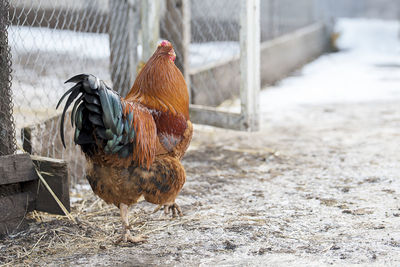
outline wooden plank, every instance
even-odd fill
[[[261,52],[261,84],[264,86],[273,84],[277,81],[285,77],[290,73],[319,56],[323,53],[329,50],[329,42],[330,30],[320,23],[316,23],[266,42],[262,43],[260,48]]]
[[[0,157],[0,172],[1,176],[0,195],[0,235],[9,234],[22,225],[25,213],[34,209],[55,214],[65,215],[62,210],[37,175],[35,165],[43,177],[52,190],[69,212],[70,210],[69,187],[68,167],[66,161],[35,156],[30,157],[28,154],[13,155]]]
[[[191,121],[195,123],[208,125],[218,127],[231,129],[236,130],[243,130],[248,128],[247,124],[243,124],[244,121],[242,115],[237,113],[226,112],[219,110],[215,108],[198,105],[190,105],[190,113]]]
[[[22,218],[25,214],[27,211],[27,206],[29,199],[29,194],[25,192],[24,193],[20,193],[13,195],[2,197],[0,197],[0,214],[3,216],[0,216],[0,222],[4,222],[13,219],[18,218]]]
[[[8,234],[21,227],[23,224],[24,217],[27,211],[28,211],[29,195],[28,193],[21,193],[13,195],[4,197],[0,197],[0,235]]]
[[[160,28],[159,30],[160,16],[160,0],[141,0],[141,25],[143,54],[142,55],[142,61],[145,62],[149,59],[156,49],[158,45],[159,40],[159,36]]]
[[[21,184],[19,183],[14,183],[12,184],[0,185],[0,197],[2,197],[16,194],[21,192]]]
[[[28,154],[19,154],[17,155],[13,155],[0,157],[0,172],[1,176],[0,180],[2,185],[9,185],[19,183],[22,191],[31,194],[28,201],[29,211],[34,209],[51,213],[64,215],[64,214],[56,202],[48,191],[40,181],[35,169],[33,163],[38,167],[43,177],[63,204],[68,210],[70,209],[69,192],[69,184],[68,167],[66,161],[55,159],[36,156],[31,156]]]
[[[71,183],[76,183],[82,177],[84,177],[85,173],[86,160],[79,146],[75,145],[73,138],[75,129],[72,127],[70,123],[65,123],[64,126],[66,149],[65,150],[62,144],[59,135],[54,136],[54,128],[58,128],[61,121],[61,114],[51,117],[40,123],[26,127],[31,130],[31,139],[25,141],[31,144],[33,152],[36,155],[60,159],[61,158],[68,162],[69,173],[74,173],[74,179]],[[71,111],[67,111],[65,115],[65,122],[69,122],[71,113]]]
[[[31,181],[37,179],[37,177],[34,172],[34,167],[31,159],[29,154],[17,154],[15,155],[4,156],[0,157],[0,184],[9,184],[21,182]]]
[[[255,131],[259,129],[259,122],[260,118],[259,103],[260,79],[260,0],[248,0],[246,1],[241,1],[241,13],[240,18],[241,22],[240,33],[240,65],[241,79],[240,88],[241,110],[245,123],[250,131]]]
[[[69,185],[68,167],[66,162],[62,160],[36,156],[32,156],[33,161],[47,183],[69,212],[70,210]],[[23,189],[35,194],[35,204],[34,209],[36,210],[48,212],[54,214],[64,215],[64,213],[59,206],[50,193],[39,179],[33,183],[24,187]]]
[[[194,75],[191,75],[192,97],[192,104],[210,106],[217,106],[227,99],[232,99],[239,97],[240,77],[240,66],[238,58],[237,60],[230,61],[225,64],[205,70]]]

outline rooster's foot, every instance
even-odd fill
[[[122,242],[127,243],[127,242],[136,243],[145,242],[147,237],[145,236],[140,235],[138,236],[132,236],[129,229],[125,229],[124,233],[119,237],[115,243],[116,244],[118,244]]]
[[[176,217],[178,213],[179,216],[183,216],[182,210],[181,209],[178,204],[174,203],[172,204],[159,205],[153,212],[154,213],[158,211],[162,208],[164,209],[164,214],[167,215],[171,212],[170,211],[172,212],[172,217]]]

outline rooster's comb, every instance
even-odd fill
[[[161,45],[161,47],[172,46],[170,42],[166,40],[164,40],[159,44],[159,48]]]

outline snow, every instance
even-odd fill
[[[53,52],[59,54],[77,54],[84,57],[99,58],[109,57],[110,53],[109,48],[109,39],[108,34],[96,33],[84,33],[65,30],[60,30],[41,27],[11,26],[9,32],[9,39],[12,40],[12,48],[14,53],[24,53],[45,52],[49,53]]]
[[[361,53],[359,52],[370,54],[369,52],[373,52],[372,55],[376,55],[377,53],[386,55],[390,53],[391,54],[400,53],[399,38],[399,21],[370,20],[366,19],[340,19],[336,24],[335,31],[341,33],[341,36],[337,43],[340,48],[344,50],[352,50],[356,53]]]
[[[307,104],[350,103],[359,103],[379,100],[383,101],[396,99],[400,99],[400,56],[399,25],[398,21],[388,21],[357,19],[338,19],[335,30],[341,34],[336,44],[341,52],[328,54],[322,56],[313,62],[303,67],[298,76],[290,77],[283,80],[276,85],[263,90],[260,95],[261,112],[271,112]]]

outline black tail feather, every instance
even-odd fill
[[[71,125],[76,127],[74,139],[75,143],[81,146],[83,152],[88,155],[91,155],[100,149],[107,153],[116,154],[125,157],[132,153],[135,142],[136,130],[133,124],[133,114],[123,115],[124,105],[121,101],[119,94],[110,89],[104,82],[92,75],[83,74],[79,74],[67,80],[65,83],[73,82],[77,83],[63,95],[57,105],[57,109],[64,99],[68,96],[61,116],[60,131],[60,135],[63,146],[66,147],[64,137],[64,123],[66,111],[75,100],[72,110],[71,117]]]
[[[70,118],[71,120],[71,126],[74,127],[74,122],[76,110],[81,101],[84,97],[84,94],[82,94],[75,102],[72,110]]]
[[[64,94],[60,99],[56,106],[56,108],[57,110],[59,106],[67,95],[68,95],[74,90],[76,85],[75,86],[71,88],[64,93]]]
[[[80,92],[81,86],[78,82],[74,87],[70,88],[72,89],[64,107],[63,112],[61,117],[60,132],[61,138],[64,148],[66,148],[64,137],[64,126],[65,114],[68,108],[72,103],[78,96]]]
[[[89,75],[87,74],[80,74],[75,76],[74,76],[69,79],[63,83],[75,82],[76,83],[80,82],[89,77]]]
[[[85,94],[85,101],[92,104],[99,106],[101,105],[100,102],[99,98],[96,96],[89,94]]]

